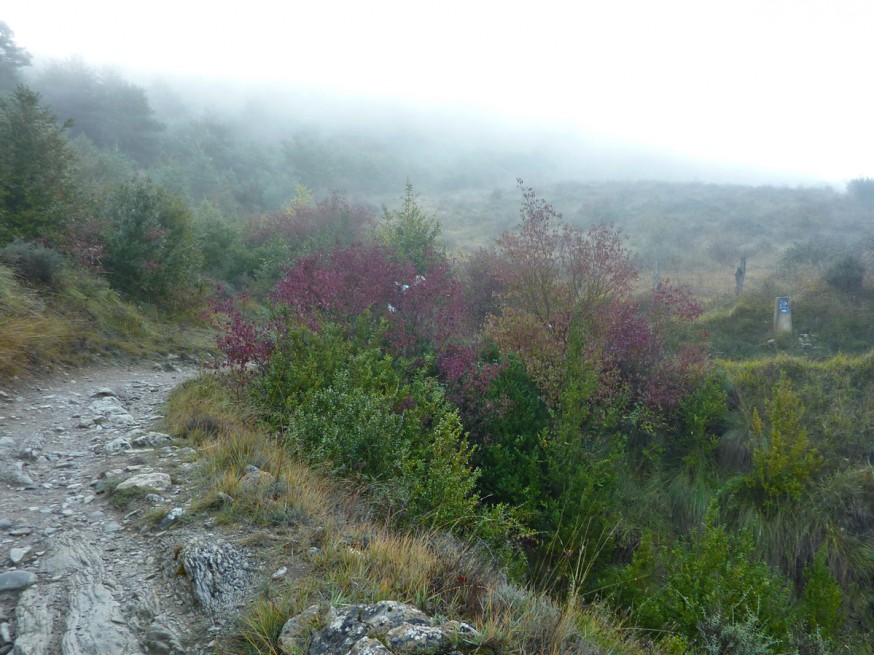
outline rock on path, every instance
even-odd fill
[[[130,521],[135,517],[119,515],[101,492],[109,478],[131,478],[130,486],[154,494],[154,503],[164,503],[181,492],[164,470],[192,466],[179,461],[190,450],[172,446],[170,437],[155,431],[154,424],[171,389],[195,371],[143,365],[75,371],[13,391],[0,381],[0,616],[5,627],[0,633],[0,653],[12,652],[16,655],[144,655],[212,652],[210,621],[176,576],[167,573],[166,557],[181,535],[142,535]]]

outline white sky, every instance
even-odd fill
[[[797,174],[799,181],[814,178],[834,183],[860,176],[874,177],[874,0],[538,0],[534,2],[466,0],[213,0],[205,3],[188,0],[4,0],[0,15],[16,33],[16,42],[35,54],[59,57],[81,54],[88,63],[234,79],[285,82],[377,96],[476,108],[515,118],[577,126],[590,133],[713,161]]]

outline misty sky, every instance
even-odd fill
[[[515,119],[569,125],[610,138],[716,162],[793,174],[797,180],[838,182],[860,176],[874,177],[874,86],[870,69],[874,58],[874,0],[541,0],[537,2],[457,0],[315,0],[109,1],[87,0],[5,0],[0,15],[16,33],[16,41],[34,54],[61,58],[78,54],[91,64],[113,64],[124,70],[165,72],[257,82],[269,81],[427,104],[483,110]]]

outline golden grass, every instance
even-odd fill
[[[13,378],[42,365],[55,362],[74,363],[80,359],[76,354],[74,346],[81,334],[76,325],[52,314],[16,315],[0,317],[0,380]]]
[[[157,315],[147,317],[142,310],[124,301],[101,280],[81,272],[65,271],[56,289],[32,289],[18,282],[7,268],[0,266],[0,382],[59,365],[80,365],[96,355],[106,354],[138,357],[173,352],[204,352],[210,348],[211,337],[205,329],[167,322]]]

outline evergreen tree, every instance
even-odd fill
[[[76,160],[64,133],[68,125],[59,125],[53,113],[41,104],[39,94],[21,84],[9,98],[0,98],[0,245],[17,238],[28,240],[41,240],[50,244],[57,243],[64,227],[75,217],[79,203],[79,193],[74,179]]]
[[[19,83],[19,69],[24,66],[30,65],[30,54],[14,42],[14,33],[6,22],[0,21],[0,95],[11,93]]]
[[[441,239],[441,230],[439,222],[434,218],[428,216],[419,206],[412,184],[407,180],[402,208],[398,210],[385,210],[383,220],[378,232],[380,244],[393,252],[401,260],[408,260],[413,263],[418,273],[426,273],[439,261],[445,259],[445,247]]]

